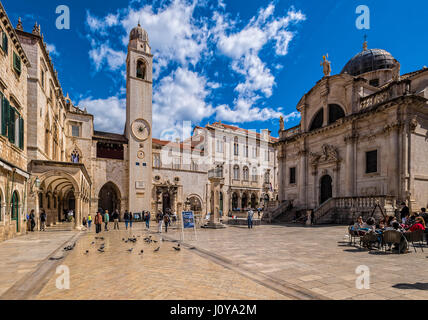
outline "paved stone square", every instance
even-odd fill
[[[196,241],[193,232],[186,233],[180,252],[172,248],[178,244],[172,240],[181,240],[181,231],[171,228],[167,234],[157,235],[154,228],[149,232],[143,229],[141,224],[136,224],[132,231],[125,230],[104,232],[100,234],[105,240],[95,239],[96,235],[93,231],[80,233],[60,231],[35,234],[0,243],[0,257],[7,257],[0,262],[2,270],[9,270],[0,276],[3,298],[13,298],[15,292],[18,298],[42,300],[51,299],[57,300],[80,299],[86,300],[115,299],[147,300],[174,299],[182,300],[193,299],[212,299],[216,300],[241,299],[257,300],[262,299],[356,299],[360,300],[411,299],[428,299],[428,283],[425,274],[428,263],[428,247],[423,253],[419,247],[416,254],[411,246],[411,253],[402,255],[364,250],[348,245],[345,226],[328,226],[308,228],[294,225],[285,226],[265,225],[249,230],[243,227],[230,227],[218,230],[209,230],[198,229]],[[75,249],[44,273],[40,288],[23,285],[23,279],[39,276],[48,256],[61,257],[56,248],[61,249],[64,242],[75,239],[79,236]],[[70,271],[70,290],[57,290],[55,268],[60,265],[66,265]],[[356,289],[356,268],[362,265],[370,269],[370,289]],[[142,239],[150,234],[158,243],[147,244]],[[36,240],[35,250],[26,250],[27,242]],[[137,243],[125,243],[122,239],[137,236]],[[101,253],[96,250],[105,243],[105,252]],[[153,252],[159,246],[159,252]]]

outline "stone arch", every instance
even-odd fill
[[[322,108],[320,109],[319,109],[313,117],[311,121],[311,123],[309,127],[309,131],[312,131],[320,128],[323,126],[324,118],[324,109]]]
[[[320,195],[320,204],[322,204],[328,200],[333,197],[332,189],[333,187],[333,180],[331,176],[327,173],[321,177],[319,181]]]
[[[345,112],[341,105],[334,103],[336,104],[329,104],[328,107],[328,124],[331,124],[335,122],[340,119],[345,117]]]
[[[202,213],[203,209],[203,204],[202,197],[197,194],[190,194],[185,198],[190,200],[190,210],[194,211],[196,213]],[[199,210],[195,210],[197,205],[199,205]],[[192,201],[193,199],[193,203]]]
[[[147,63],[143,58],[139,58],[136,62],[136,77],[140,79],[146,80],[147,76]]]
[[[248,196],[246,192],[245,191],[242,195],[241,200],[241,210],[245,210],[248,206]]]
[[[20,200],[21,198],[18,190],[15,189],[12,193],[11,202],[10,201],[11,207],[11,219],[12,221],[16,221],[16,232],[19,232],[20,228],[20,206],[21,208]]]
[[[232,197],[232,210],[235,210],[239,208],[239,196],[237,192],[233,192]]]
[[[109,181],[102,186],[98,192],[98,209],[103,211],[108,210],[110,214],[116,210],[116,209],[120,211],[121,207],[121,192],[118,186],[114,182]]]

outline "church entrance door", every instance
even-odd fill
[[[166,191],[163,195],[162,199],[163,209],[163,213],[167,212],[166,211],[171,209],[171,198],[169,193],[167,192]]]
[[[320,187],[320,204],[322,204],[332,197],[332,178],[328,175],[326,175],[321,178]]]

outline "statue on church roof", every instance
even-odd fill
[[[321,62],[321,66],[323,67],[323,72],[325,77],[330,76],[331,74],[331,62],[327,60],[328,56],[328,54],[327,53],[324,57],[323,55],[323,62]]]
[[[283,116],[280,116],[280,130],[283,131],[284,131],[284,120]]]

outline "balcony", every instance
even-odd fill
[[[222,179],[223,177],[223,169],[221,168],[216,168],[208,171],[208,179],[213,179],[217,178],[218,179]]]

